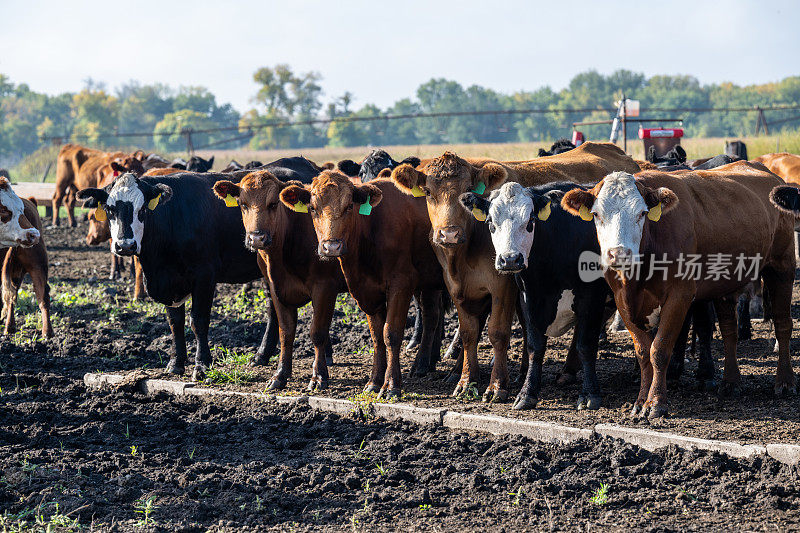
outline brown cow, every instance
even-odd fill
[[[35,200],[21,199],[23,206],[23,213],[19,218],[19,224],[24,229],[36,229],[38,233],[31,232],[30,237],[14,246],[0,249],[0,255],[3,259],[2,272],[2,315],[0,319],[5,321],[5,335],[16,332],[15,315],[15,307],[19,288],[26,273],[30,275],[42,316],[42,335],[46,338],[54,337],[50,319],[50,290],[48,282],[48,261],[46,247],[41,235],[42,226]],[[10,190],[10,186],[4,178],[0,178],[0,219],[5,224],[12,211],[4,202],[7,198],[5,193]]]
[[[772,300],[774,321],[779,350],[775,389],[776,395],[794,390],[795,382],[789,351],[792,323],[790,314],[791,294],[795,268],[792,234],[794,219],[770,205],[770,190],[784,182],[760,164],[741,161],[710,170],[674,173],[646,171],[636,176],[622,172],[610,174],[589,191],[572,190],[563,197],[562,206],[570,212],[587,220],[594,219],[601,250],[601,262],[607,268],[605,276],[614,293],[618,309],[632,337],[641,372],[640,392],[633,409],[633,415],[659,417],[667,413],[666,377],[670,356],[689,307],[694,300],[714,300],[725,353],[723,392],[736,392],[741,379],[736,359],[737,329],[734,296],[760,273]],[[689,267],[692,257],[699,267]]]
[[[180,169],[168,167],[169,168],[152,168],[144,172],[143,177],[154,176],[161,176],[174,174],[182,172],[187,172],[183,169]]]
[[[428,214],[431,220],[436,254],[444,270],[445,282],[457,309],[463,346],[463,368],[453,395],[460,395],[467,391],[470,384],[478,382],[477,345],[480,333],[479,317],[490,311],[488,333],[493,349],[494,362],[490,383],[483,396],[484,400],[503,401],[507,400],[510,382],[507,367],[507,354],[513,316],[517,301],[517,288],[513,278],[498,273],[494,267],[493,250],[487,225],[477,221],[460,204],[460,196],[470,190],[483,196],[506,181],[516,181],[527,187],[557,181],[589,182],[598,180],[613,170],[639,171],[638,165],[613,144],[586,142],[574,150],[536,160],[503,163],[487,161],[469,162],[449,152],[416,169],[409,165],[402,165],[393,170],[392,178],[401,190],[409,194],[426,196]],[[524,356],[522,369],[528,361]]]
[[[295,212],[281,204],[279,195],[286,187],[300,182],[282,182],[266,169],[247,174],[238,184],[225,180],[214,183],[214,193],[231,206],[239,205],[246,233],[245,246],[257,252],[263,261],[259,263],[270,290],[279,325],[281,350],[278,367],[267,388],[272,390],[285,388],[292,371],[292,355],[297,323],[298,309],[311,301],[313,314],[310,332],[315,354],[311,379],[308,386],[309,392],[327,388],[329,379],[327,360],[332,353],[329,331],[337,295],[348,290],[339,265],[335,262],[321,260],[316,254],[317,242],[310,217]],[[256,364],[268,364],[265,359]]]
[[[412,372],[419,374],[427,373],[438,352],[434,339],[439,337],[436,331],[441,310],[441,298],[444,287],[441,269],[429,242],[430,224],[423,205],[400,191],[389,179],[377,179],[357,187],[346,175],[336,171],[323,171],[306,189],[295,184],[286,188],[280,194],[281,202],[297,211],[309,211],[319,244],[317,253],[324,258],[338,258],[350,292],[362,310],[367,314],[370,331],[375,346],[372,373],[365,390],[379,393],[379,397],[396,397],[401,394],[402,384],[399,355],[411,299],[417,292],[423,312],[423,337]]]

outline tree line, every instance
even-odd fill
[[[245,145],[252,149],[443,143],[486,143],[544,141],[569,135],[573,121],[610,119],[609,110],[622,93],[639,101],[647,118],[684,118],[688,136],[732,137],[753,134],[757,118],[756,112],[719,112],[691,113],[648,112],[647,108],[719,108],[800,104],[800,76],[788,77],[778,82],[744,86],[727,83],[703,85],[691,75],[662,75],[650,76],[622,69],[605,76],[593,70],[578,74],[559,92],[549,87],[506,94],[476,85],[465,87],[455,81],[435,77],[419,86],[414,97],[401,99],[386,109],[370,104],[354,108],[355,95],[349,91],[325,105],[319,73],[295,73],[287,64],[257,69],[252,78],[257,85],[253,108],[241,114],[229,104],[221,104],[207,88],[187,85],[176,89],[162,84],[143,85],[133,80],[111,91],[104,84],[88,79],[80,92],[49,95],[33,91],[24,83],[16,84],[0,73],[0,165],[10,165],[45,144],[42,137],[55,136],[94,146],[108,147],[133,146],[169,153],[186,149],[185,129],[241,128],[237,130],[193,134],[194,147],[236,148]],[[550,113],[413,118],[401,120],[346,121],[279,127],[259,127],[283,122],[426,113],[509,110],[532,109],[555,110]],[[774,123],[773,131],[796,130],[800,124],[800,110],[768,111],[767,120]],[[609,126],[589,126],[581,129],[591,138],[607,138]],[[140,137],[113,137],[124,133],[148,133]],[[560,109],[585,109],[579,113],[555,112]],[[636,128],[629,128],[629,136],[636,136]]]

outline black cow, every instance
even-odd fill
[[[214,155],[207,160],[206,160],[198,156],[192,156],[189,160],[186,165],[186,170],[190,172],[196,172],[201,173],[210,171],[213,166],[214,160]]]
[[[245,164],[244,167],[245,170],[250,170],[258,168],[263,166],[263,163],[259,161],[254,160]]]
[[[220,171],[222,173],[227,173],[244,169],[244,166],[239,163],[235,160],[231,160],[231,161],[225,168]]]
[[[170,161],[159,155],[154,153],[151,153],[145,157],[142,161],[142,166],[145,171],[154,168],[164,168],[170,165]]]
[[[141,264],[147,293],[154,300],[167,306],[167,316],[175,345],[175,352],[167,367],[167,371],[182,375],[186,361],[186,347],[184,329],[186,299],[192,298],[192,328],[197,339],[193,379],[202,380],[212,360],[208,344],[208,329],[216,283],[243,283],[259,279],[262,273],[257,262],[257,255],[243,246],[245,233],[240,212],[227,207],[215,197],[212,187],[220,179],[232,179],[230,174],[186,172],[167,176],[137,178],[132,174],[125,174],[103,189],[92,188],[79,191],[78,198],[87,201],[86,206],[103,208],[109,221],[113,251],[121,256],[137,255]],[[258,359],[267,350],[274,352],[277,339],[277,322],[271,309],[269,323],[261,344]],[[281,175],[308,181],[316,174],[302,174],[285,168]]]
[[[685,166],[687,155],[684,149],[680,145],[676,145],[663,156],[657,156],[655,146],[650,146],[649,150],[646,156],[647,161],[655,164],[661,168],[667,168],[667,170],[672,170],[668,167],[679,167],[682,165],[686,167],[676,168],[674,170],[688,169],[691,167]]]
[[[692,169],[697,170],[707,170],[715,168],[740,160],[737,156],[731,156],[726,154],[722,154],[713,157],[704,162],[692,166]]]
[[[380,172],[385,169],[391,170],[402,164],[409,164],[415,167],[419,165],[420,159],[413,156],[407,158],[400,162],[393,159],[386,151],[379,149],[375,149],[368,154],[360,164],[348,159],[339,161],[337,165],[337,169],[346,175],[352,177],[359,177],[363,184],[377,177]]]
[[[10,175],[7,169],[3,168],[0,168],[0,177],[3,177],[9,180],[11,179]]]
[[[541,157],[554,155],[569,151],[576,148],[575,144],[573,144],[570,140],[565,138],[562,138],[555,141],[551,147],[549,151],[540,148],[538,152],[538,157]]]
[[[730,156],[737,157],[742,160],[749,160],[747,150],[746,144],[741,141],[726,141],[725,146],[725,154]]]

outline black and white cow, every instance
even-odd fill
[[[212,188],[217,181],[231,178],[230,174],[208,173],[182,173],[158,177],[138,178],[128,172],[103,189],[92,188],[79,191],[78,198],[85,200],[88,207],[95,207],[108,218],[114,253],[124,256],[137,255],[142,267],[146,291],[151,298],[167,307],[167,316],[175,344],[175,352],[167,367],[167,371],[182,375],[186,361],[186,347],[184,330],[185,302],[192,297],[192,328],[197,339],[193,379],[202,380],[212,360],[208,344],[208,329],[216,283],[245,283],[262,277],[256,254],[243,246],[245,232],[240,212],[227,207],[215,197]],[[277,320],[273,309],[256,359],[263,359],[264,352],[274,352],[277,339]],[[281,176],[308,181],[316,174],[309,171],[304,173],[283,169]],[[314,163],[307,162],[310,170]]]
[[[603,326],[607,302],[611,300],[611,292],[599,269],[582,273],[578,270],[581,263],[592,269],[600,251],[595,230],[592,224],[576,218],[562,210],[559,202],[565,192],[581,186],[571,183],[556,183],[527,189],[518,183],[507,183],[493,192],[487,200],[474,193],[465,193],[460,198],[462,205],[479,219],[485,217],[496,254],[495,267],[500,273],[516,274],[523,301],[523,320],[527,321],[529,362],[526,378],[513,409],[535,408],[540,393],[542,365],[548,337],[560,336],[575,328],[574,341],[583,371],[583,386],[577,404],[578,409],[597,409],[603,403],[595,369],[598,342]]]

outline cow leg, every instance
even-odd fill
[[[30,273],[34,291],[36,295],[42,319],[42,336],[48,339],[54,336],[50,318],[50,290],[47,278],[47,271],[44,269],[34,269]]]
[[[677,384],[684,371],[685,363],[685,355],[690,328],[693,322],[693,318],[695,310],[699,305],[706,305],[704,301],[703,303],[695,302],[691,307],[684,320],[679,334],[676,340],[672,355],[667,372],[667,381]]]
[[[624,316],[620,313],[622,319],[632,338],[634,349],[639,366],[640,372],[640,390],[637,399],[632,408],[631,416],[636,417],[643,413],[644,407],[653,379],[653,368],[650,361],[650,352],[653,340],[652,335],[648,332],[637,327]]]
[[[67,212],[68,222],[70,227],[76,227],[76,222],[74,214],[74,211],[76,199],[76,189],[72,185],[66,195],[65,201],[65,205]]]
[[[20,268],[16,261],[12,261],[13,257],[13,250],[8,250],[5,255],[2,273],[2,294],[3,306],[2,317],[5,321],[4,335],[10,335],[16,332],[15,315],[15,307],[19,289],[24,275],[24,270]]]
[[[423,333],[422,322],[423,322],[421,306],[416,294],[413,299],[413,305],[415,312],[415,317],[413,329],[411,337],[406,347],[406,351],[410,351],[418,346],[421,340]]]
[[[174,353],[167,365],[166,372],[180,375],[184,374],[187,354],[186,351],[185,326],[185,303],[177,307],[166,307],[168,324],[172,333],[174,348]]]
[[[577,337],[573,334],[568,351],[564,364],[557,377],[556,384],[562,387],[573,384],[577,382],[577,372],[581,369],[581,364],[577,349]]]
[[[388,350],[388,364],[385,374],[384,381],[378,396],[380,398],[397,398],[401,397],[402,382],[400,356],[404,330],[410,304],[413,294],[412,290],[402,289],[390,290],[387,308],[386,320],[383,331],[385,344]],[[430,343],[432,324],[429,310],[427,308],[423,317],[423,327],[428,330],[423,332],[423,344],[426,340]],[[429,296],[425,295],[426,301]]]
[[[430,352],[431,354],[431,368],[435,370],[436,366],[441,360],[441,353],[445,332],[445,304],[443,296],[440,296],[438,303],[439,313],[439,317],[434,335]],[[444,291],[439,291],[440,295],[444,295]]]
[[[657,418],[667,415],[667,399],[666,374],[673,348],[691,304],[692,299],[691,292],[687,293],[676,288],[673,295],[667,298],[662,308],[658,329],[650,349],[650,359],[653,375],[648,395],[644,407],[644,413],[650,418]]]
[[[453,393],[454,397],[465,395],[469,392],[472,387],[477,387],[479,376],[479,370],[477,356],[477,347],[479,335],[479,316],[469,312],[462,307],[456,304],[459,324],[459,329],[462,348],[461,365],[456,361],[456,368],[461,367],[461,371],[459,380]]]
[[[483,401],[496,402],[503,402],[507,399],[510,383],[507,365],[508,353],[511,331],[511,324],[514,316],[515,306],[509,304],[517,300],[517,289],[514,284],[501,294],[497,296],[492,295],[492,307],[489,319],[488,336],[493,348],[493,359],[492,372],[489,384],[483,396]]]
[[[528,330],[531,326],[531,321],[524,316],[529,312],[523,300],[523,292],[521,289],[517,299],[516,314],[521,326],[523,339],[527,339],[528,335]],[[518,385],[525,381],[528,372],[529,360],[528,343],[523,341],[522,354],[519,372],[514,381],[514,385]]]
[[[285,388],[292,372],[292,364],[293,344],[295,339],[298,313],[297,308],[285,305],[277,298],[273,298],[272,305],[277,315],[277,320],[279,329],[280,347],[280,355],[277,368],[268,385],[268,390],[279,390]]]
[[[796,379],[792,367],[790,351],[790,344],[792,328],[792,321],[790,313],[792,289],[794,275],[793,264],[792,269],[782,272],[769,267],[763,270],[763,277],[765,284],[765,301],[769,301],[769,310],[774,322],[775,332],[779,349],[778,354],[778,361],[774,391],[776,396],[783,396],[794,393],[796,389]],[[768,314],[765,307],[765,319]]]
[[[373,365],[370,379],[365,388],[365,392],[371,392],[378,393],[381,389],[381,385],[385,380],[387,366],[386,347],[383,332],[386,321],[386,310],[383,309],[373,314],[367,316],[368,324],[374,347],[373,356]]]
[[[335,307],[336,291],[324,286],[312,296],[312,302],[313,314],[311,326],[311,339],[314,346],[315,356],[312,371],[312,376],[308,386],[308,391],[322,390],[328,388],[329,376],[327,361],[327,350],[331,347],[330,336],[330,327]]]
[[[459,359],[463,354],[463,347],[461,343],[460,334],[460,329],[458,326],[455,331],[452,339],[445,353],[445,359]]]
[[[751,340],[752,338],[750,303],[750,291],[748,287],[739,297],[737,306],[738,324],[738,338],[741,340]]]
[[[208,343],[208,332],[210,324],[210,318],[215,286],[213,282],[208,281],[204,283],[199,280],[195,289],[192,294],[191,321],[190,326],[196,338],[196,346],[195,365],[193,373],[193,381],[201,381],[205,379],[206,372],[212,363],[211,355]]]
[[[135,274],[134,296],[134,300],[140,301],[144,299],[145,292],[144,287],[143,273],[140,261],[137,256],[133,258],[133,263]]]
[[[432,349],[439,325],[441,308],[441,291],[435,290],[427,290],[421,292],[417,300],[418,313],[421,317],[421,327],[422,333],[414,363],[409,374],[413,376],[422,376],[426,375],[435,368],[435,362],[433,359]]]
[[[714,327],[714,315],[712,305],[700,303],[701,304],[695,304],[692,312],[694,328],[693,328],[697,338],[698,362],[698,367],[695,375],[699,389],[708,391],[717,389],[718,383],[717,374],[711,350],[711,343]]]
[[[546,349],[547,337],[533,325],[531,313],[532,302],[530,302],[528,292],[525,287],[524,279],[517,275],[517,283],[520,285],[518,311],[523,327],[526,350],[529,359],[525,374],[525,380],[516,398],[512,409],[518,410],[531,409],[536,407],[541,386],[541,376],[544,354]]]
[[[54,226],[58,226],[60,222],[59,218],[59,214],[60,208],[66,192],[67,187],[63,185],[58,184],[57,183],[52,202],[52,223]]]
[[[576,349],[580,358],[583,374],[582,391],[578,399],[577,410],[587,409],[594,410],[599,409],[602,404],[602,395],[596,372],[596,363],[599,340],[605,324],[603,313],[605,308],[605,286],[596,294],[590,293],[577,299],[575,307],[578,318],[573,336],[577,339]]]
[[[720,388],[720,394],[724,395],[737,396],[740,394],[741,386],[741,376],[736,355],[737,343],[736,300],[729,298],[721,298],[714,301],[714,305],[716,312],[721,334],[723,340],[724,360],[724,364],[723,379]]]
[[[267,324],[259,347],[256,354],[251,363],[252,366],[266,366],[274,355],[277,347],[279,333],[278,320],[271,293],[267,302],[268,313],[267,316]]]
[[[112,252],[110,253],[111,257],[111,267],[110,271],[109,280],[113,280],[117,279],[118,275],[119,265],[120,258]],[[113,240],[110,243],[110,247],[113,251]]]

